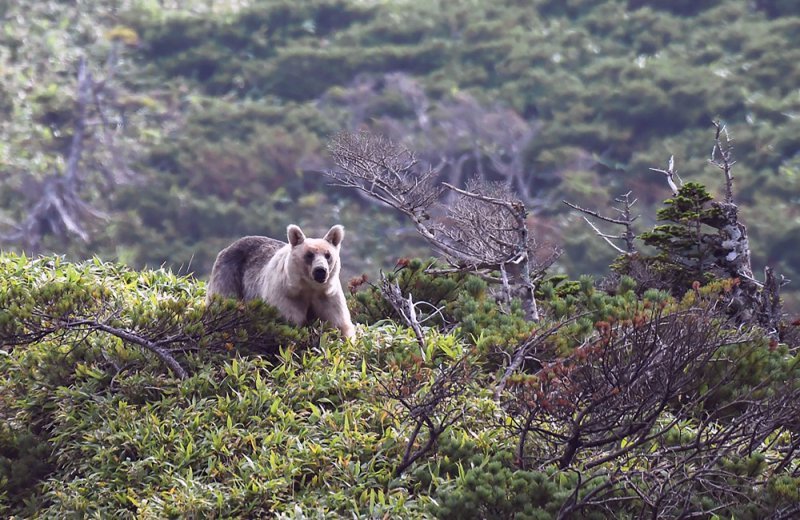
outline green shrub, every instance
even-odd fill
[[[670,313],[712,304],[725,289],[725,281],[697,289],[680,301],[654,289],[637,299],[632,280],[622,277],[610,294],[599,290],[591,277],[541,284],[540,297],[544,320],[539,324],[526,323],[516,302],[507,307],[495,301],[483,280],[452,276],[437,282],[424,273],[424,262],[411,262],[395,275],[406,290],[426,295],[440,308],[424,326],[422,346],[412,331],[380,314],[383,304],[374,288],[364,292],[373,297],[355,305],[372,324],[361,327],[355,341],[342,341],[337,333],[290,327],[265,304],[217,300],[205,307],[202,283],[161,270],[138,272],[96,260],[75,265],[55,257],[35,259],[0,254],[0,513],[7,516],[132,518],[145,517],[259,517],[552,518],[570,498],[587,496],[609,471],[631,471],[631,465],[615,460],[586,469],[584,455],[576,456],[567,470],[523,470],[514,458],[518,437],[509,434],[511,392],[495,399],[498,368],[523,338],[551,330],[532,359],[521,366],[521,380],[536,382],[537,363],[557,365],[568,355],[570,371],[551,372],[550,378],[569,378],[602,352],[602,334],[636,329],[646,310]],[[753,398],[769,398],[797,379],[797,361],[786,345],[775,345],[755,334],[753,341],[724,347],[705,375],[711,385],[725,367],[736,369],[734,384],[717,388],[697,417],[727,405],[718,421],[736,421],[738,410],[725,404],[747,389],[767,382]],[[765,478],[795,433],[787,431],[745,456],[734,454],[720,458],[719,467],[727,476],[719,482],[753,499],[725,510],[746,519],[792,503],[792,464],[754,487],[748,479]],[[106,330],[68,327],[76,321],[105,324],[151,341],[175,337],[171,352],[187,374],[182,380],[146,347]],[[398,468],[408,453],[422,450],[430,436],[425,422],[415,438],[419,417],[449,421],[430,446],[398,476]],[[693,416],[644,447],[679,446],[695,421]],[[713,496],[699,492],[690,506],[699,511],[721,506]],[[436,398],[436,380],[444,374],[452,380],[447,392]],[[618,498],[628,492],[621,478],[605,491]],[[528,452],[548,441],[530,432],[525,445]],[[580,517],[603,518],[603,512],[586,507],[574,513]],[[635,499],[620,514],[638,511]],[[653,426],[670,420],[668,408]],[[244,317],[226,329],[221,323]]]
[[[437,518],[451,519],[481,519],[486,518],[509,519],[549,520],[557,518],[560,508],[574,492],[577,479],[574,474],[520,470],[513,467],[511,452],[498,452],[475,463],[460,476],[448,485],[440,487],[436,492],[434,505],[430,509]],[[606,518],[601,512],[589,513],[581,518]]]

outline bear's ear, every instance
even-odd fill
[[[292,224],[287,227],[287,234],[290,245],[294,247],[304,242],[306,238],[301,228],[296,225]]]
[[[339,225],[335,225],[328,231],[324,237],[324,239],[330,243],[335,247],[339,247],[344,237],[344,230],[343,226]]]

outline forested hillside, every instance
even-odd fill
[[[800,296],[800,248],[800,4],[792,0],[386,0],[4,0],[0,13],[0,516],[14,518],[314,518],[591,519],[676,518],[787,520],[800,516]],[[283,237],[290,222],[318,237],[334,223],[345,224],[342,281],[357,335],[347,339],[317,320],[296,328],[265,302],[208,297],[205,281],[218,250],[245,234]]]
[[[457,185],[474,176],[509,182],[528,204],[537,236],[566,250],[558,265],[574,277],[584,273],[602,273],[615,254],[561,200],[600,210],[628,191],[639,200],[640,232],[654,223],[654,206],[670,194],[663,180],[648,168],[663,168],[673,154],[681,177],[718,189],[718,172],[708,165],[710,121],[721,118],[735,138],[736,183],[757,266],[769,264],[790,279],[800,279],[798,251],[798,109],[800,9],[794,2],[721,0],[706,2],[596,0],[511,2],[482,1],[382,2],[331,0],[302,1],[77,2],[9,0],[0,9],[5,28],[0,38],[0,155],[2,235],[5,249],[68,252],[75,258],[95,254],[137,266],[166,264],[203,277],[220,247],[247,232],[280,236],[289,221],[324,230],[333,221],[342,221],[350,231],[349,275],[391,266],[396,258],[414,250],[411,233],[387,211],[328,187],[317,171],[332,167],[325,143],[340,130],[368,129],[400,141]],[[80,58],[86,59],[84,91],[94,93],[81,103]]]

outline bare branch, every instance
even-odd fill
[[[672,155],[668,162],[668,166],[666,170],[662,169],[650,168],[650,170],[665,175],[668,184],[674,195],[677,195],[679,190],[674,180],[677,175],[674,169],[674,155]],[[678,181],[682,184],[679,177]]]
[[[583,208],[577,205],[565,200],[561,202],[578,211],[594,217],[607,222],[620,225],[626,225],[629,223],[627,221],[620,219],[616,219],[604,216],[598,212]]]
[[[732,140],[728,133],[727,126],[718,121],[711,122],[715,128],[715,138],[709,162],[723,171],[725,178],[725,189],[726,197],[725,202],[728,204],[734,204],[733,191],[733,186],[732,167],[736,162],[732,159],[733,149]],[[724,144],[721,138],[724,134],[725,141]]]
[[[524,206],[520,201],[516,201],[506,198],[489,196],[473,191],[462,190],[448,183],[444,182],[442,184],[449,189],[466,197],[501,206],[506,208],[515,215],[524,212]]]
[[[595,231],[597,235],[604,239],[610,246],[623,255],[626,252],[614,244],[611,240],[611,238],[623,238],[619,237],[610,236],[603,234],[588,218],[584,216],[583,218],[586,223]]]
[[[425,361],[426,349],[426,343],[417,315],[416,309],[410,292],[407,298],[403,297],[401,290],[397,282],[390,282],[381,271],[381,291],[383,296],[413,331],[420,347],[421,356]]]
[[[63,327],[68,330],[75,329],[81,329],[89,331],[98,330],[105,332],[121,339],[124,341],[135,344],[151,352],[175,374],[179,379],[184,379],[188,377],[188,373],[167,350],[144,337],[123,329],[116,327],[94,320],[80,320],[76,321],[67,321],[63,323]]]
[[[621,208],[613,207],[613,209],[622,215],[622,218],[614,218],[603,215],[598,212],[584,208],[565,200],[561,202],[580,212],[602,221],[624,227],[624,232],[620,235],[611,235],[604,233],[585,216],[583,218],[596,234],[608,243],[617,252],[630,255],[636,252],[634,241],[636,237],[633,227],[633,223],[638,217],[631,214],[631,207],[636,203],[636,199],[630,201],[630,192],[615,198],[615,202],[622,204]],[[612,240],[625,240],[626,249],[624,250],[612,242]]]

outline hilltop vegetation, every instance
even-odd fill
[[[390,321],[377,288],[362,288],[350,304],[361,327],[353,344],[316,329],[298,331],[281,323],[268,307],[221,304],[205,308],[202,284],[161,270],[138,272],[96,260],[76,265],[51,256],[33,260],[6,254],[0,258],[0,419],[0,513],[24,517],[175,518],[390,516],[409,518],[622,518],[645,514],[668,518],[690,512],[740,518],[788,518],[797,511],[800,380],[797,333],[790,326],[779,343],[752,326],[731,324],[722,313],[735,284],[727,280],[692,290],[680,301],[654,289],[637,298],[633,279],[622,278],[611,294],[598,290],[587,276],[576,283],[547,282],[539,294],[544,320],[537,324],[525,321],[520,305],[498,306],[480,279],[453,275],[433,280],[423,272],[427,263],[412,261],[389,277],[420,300],[433,302],[442,309],[427,320],[422,344],[409,329]],[[523,364],[511,371],[510,358],[527,353]]]
[[[0,489],[0,512],[28,517],[278,517],[396,516],[406,518],[589,518],[678,517],[684,514],[786,519],[800,511],[800,466],[795,455],[800,443],[800,329],[781,315],[778,282],[772,276],[762,286],[751,279],[746,233],[738,246],[729,236],[737,225],[735,204],[714,201],[702,185],[686,182],[658,213],[665,223],[642,235],[658,252],[623,252],[604,280],[506,272],[506,260],[528,263],[537,247],[523,231],[520,243],[494,250],[496,264],[460,267],[451,254],[446,264],[405,258],[375,286],[362,278],[351,282],[349,307],[360,328],[356,338],[344,340],[316,324],[298,331],[262,301],[203,300],[204,284],[163,270],[139,272],[96,259],[76,265],[57,257],[0,256]],[[492,223],[481,240],[514,240],[508,217],[496,212],[496,201],[512,212],[524,206],[496,191],[487,206],[457,200],[452,218],[481,217]],[[397,201],[414,207],[425,195],[402,187],[422,183],[395,173]],[[337,161],[360,146],[375,153],[389,152],[364,136],[340,141]],[[438,245],[457,253],[459,229],[438,227],[435,232],[456,240]],[[344,169],[376,186],[384,181],[342,163]]]

